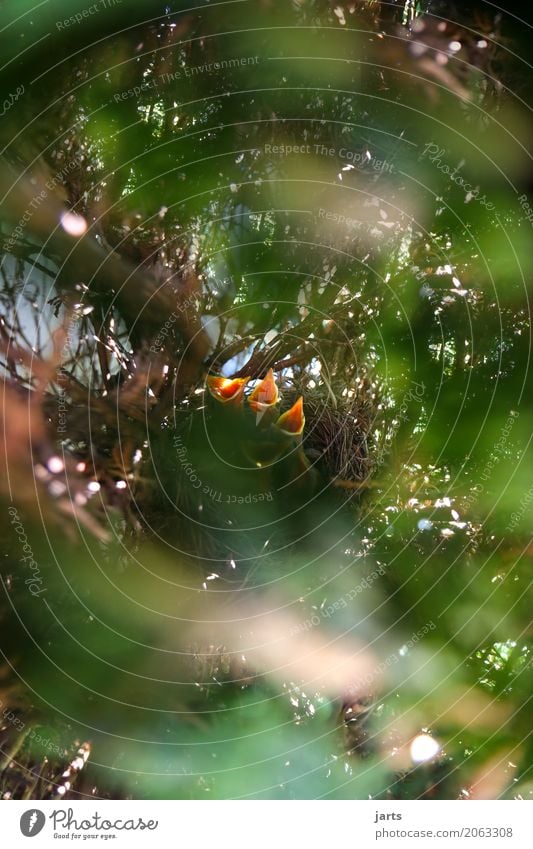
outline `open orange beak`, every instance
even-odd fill
[[[207,376],[206,380],[208,388],[212,396],[221,403],[226,404],[240,404],[242,401],[245,387],[250,378],[236,378],[232,379],[216,376]]]
[[[279,395],[273,371],[271,368],[265,377],[255,388],[249,396],[248,401],[251,408],[257,413],[263,412],[272,407],[279,401]]]
[[[296,437],[302,434],[305,423],[305,418],[303,410],[303,398],[301,395],[293,406],[279,417],[276,423],[277,427],[284,433],[291,436]]]

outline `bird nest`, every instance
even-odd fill
[[[303,389],[306,422],[304,437],[304,449],[309,458],[332,484],[350,494],[359,489],[364,489],[374,465],[370,444],[371,440],[371,432],[376,420],[377,407],[369,387],[350,398],[335,399],[329,391]],[[295,387],[295,395],[302,391],[300,387]]]

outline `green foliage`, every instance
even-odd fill
[[[278,2],[202,5],[126,1],[84,16],[84,3],[58,2],[50,9],[19,1],[3,3],[3,90],[10,103],[2,119],[2,364],[6,390],[3,592],[0,613],[5,674],[0,681],[4,794],[53,796],[63,764],[86,740],[94,752],[75,782],[76,792],[156,798],[449,798],[467,794],[493,756],[509,749],[519,779],[532,759],[526,701],[531,690],[530,527],[531,512],[530,222],[524,200],[530,174],[521,33],[477,4]],[[302,439],[282,447],[274,423],[256,421],[247,401],[235,412],[208,396],[206,374],[262,378],[272,366],[282,393],[276,416],[303,394],[307,420]],[[408,742],[427,729],[439,740],[440,753],[426,764],[414,765]],[[28,564],[20,562],[22,532],[32,549],[45,592],[28,591]],[[28,779],[54,739],[54,760],[39,782]],[[61,217],[67,209],[84,219],[88,229],[77,239]],[[498,774],[496,795],[514,794],[507,774]],[[45,749],[29,732],[44,726]],[[12,504],[24,531],[15,531]]]

